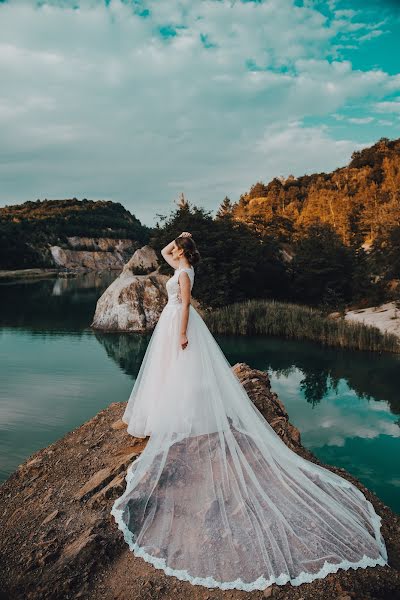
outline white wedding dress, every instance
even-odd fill
[[[171,576],[210,588],[261,590],[274,583],[282,585],[288,582],[295,586],[321,578],[337,570],[388,564],[386,547],[381,532],[381,518],[360,490],[351,483],[330,471],[304,459],[288,448],[253,404],[199,313],[190,304],[187,330],[188,346],[182,351],[179,337],[182,306],[178,278],[181,271],[187,270],[193,288],[194,267],[188,269],[177,269],[167,283],[168,301],[161,314],[150,340],[123,417],[130,435],[140,437],[150,436],[144,451],[128,468],[125,492],[114,502],[111,512],[129,547],[135,554]]]

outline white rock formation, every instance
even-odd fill
[[[120,270],[131,256],[137,247],[137,242],[128,239],[96,238],[80,237],[77,236],[73,237],[68,237],[69,248],[63,248],[59,246],[50,246],[50,253],[56,266],[78,271],[85,271],[111,269]]]
[[[123,257],[118,253],[99,251],[79,251],[64,249],[58,246],[51,246],[50,249],[51,254],[56,265],[66,268],[81,271],[112,269],[122,269],[124,262]]]
[[[154,327],[167,300],[167,294],[165,284],[169,276],[154,272],[147,275],[135,275],[128,269],[124,269],[122,273],[117,277],[102,295],[97,302],[95,314],[91,327],[102,330],[117,331],[143,332]]]
[[[121,273],[104,292],[97,302],[94,318],[91,327],[97,329],[111,331],[144,332],[154,328],[167,301],[166,283],[170,276],[159,273],[156,252],[149,246],[144,246],[135,252],[133,256],[124,267]],[[198,312],[204,317],[203,311],[197,300],[192,297],[191,303]],[[139,269],[139,270],[154,268],[149,274],[135,274],[132,270]]]
[[[345,315],[346,320],[361,322],[367,325],[375,326],[383,332],[391,333],[400,337],[400,308],[397,308],[395,302],[389,302],[378,306],[348,311]]]
[[[132,252],[134,248],[137,244],[132,240],[128,239],[123,239],[107,238],[101,237],[97,238],[74,236],[67,237],[70,248],[74,250],[86,250],[93,251],[112,252],[116,251],[121,253],[128,252]]]

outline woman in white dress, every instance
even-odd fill
[[[123,417],[128,433],[136,437],[150,436],[144,451],[128,468],[125,493],[114,502],[111,512],[131,551],[167,574],[197,585],[220,589],[262,590],[274,583],[297,585],[320,578],[338,570],[388,564],[386,547],[381,532],[381,518],[361,491],[354,485],[329,470],[304,459],[288,448],[251,401],[219,346],[199,314],[190,303],[194,277],[194,267],[200,257],[190,233],[184,232],[162,250],[163,258],[176,270],[167,283],[168,300],[151,337]]]

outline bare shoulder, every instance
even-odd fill
[[[189,273],[185,270],[181,270],[179,274],[178,275],[178,280],[181,281],[181,280],[190,282],[190,278]]]

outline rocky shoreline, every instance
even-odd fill
[[[74,271],[66,271],[59,268],[27,268],[29,269],[6,270],[0,270],[0,280],[7,281],[26,279],[34,279],[50,277],[59,277],[76,276],[77,273]]]
[[[371,502],[382,519],[382,531],[387,547],[390,566],[378,566],[361,569],[340,570],[320,580],[298,586],[272,586],[266,590],[249,593],[232,590],[209,589],[170,577],[131,553],[110,513],[113,502],[124,491],[126,468],[145,448],[148,439],[134,438],[128,434],[121,418],[126,402],[113,403],[90,420],[47,447],[31,455],[0,487],[0,513],[2,517],[2,534],[0,540],[0,574],[1,598],[12,600],[59,600],[81,598],[93,600],[184,600],[188,599],[207,600],[274,597],[278,599],[319,600],[327,598],[349,600],[400,598],[400,517],[353,477],[342,469],[325,465],[301,445],[300,433],[289,421],[285,407],[271,388],[267,373],[253,369],[242,362],[232,368],[257,407],[288,446],[303,457],[327,468],[357,485]]]

